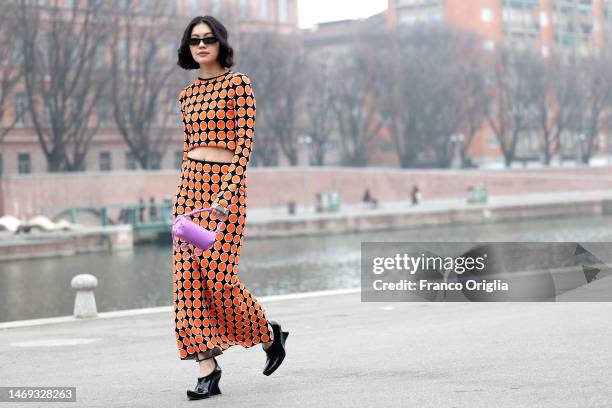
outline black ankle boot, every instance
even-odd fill
[[[268,376],[271,374],[280,366],[284,359],[286,354],[285,349],[285,341],[289,334],[289,331],[282,331],[281,325],[275,321],[270,321],[270,325],[272,326],[274,339],[272,344],[268,349],[264,349],[267,355],[267,358],[265,366],[263,370],[263,374]]]
[[[221,377],[222,371],[215,358],[213,357],[215,363],[215,367],[211,373],[206,376],[202,377],[198,377],[198,381],[196,386],[194,390],[187,390],[187,395],[189,399],[202,399],[207,398],[213,395],[221,394],[219,387],[219,382]]]

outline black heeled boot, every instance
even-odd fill
[[[219,382],[221,377],[222,371],[215,358],[212,357],[215,363],[215,367],[211,373],[206,376],[202,377],[198,377],[198,381],[196,386],[194,390],[187,390],[187,394],[188,398],[192,400],[197,399],[201,399],[208,398],[214,395],[221,394],[219,387]]]
[[[271,374],[280,366],[284,359],[286,354],[285,347],[285,341],[289,334],[289,331],[282,331],[281,325],[275,321],[270,321],[270,325],[272,326],[274,339],[272,345],[268,348],[263,350],[267,353],[267,359],[263,370],[263,374],[268,376]]]

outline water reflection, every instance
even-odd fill
[[[245,239],[238,273],[245,284],[256,296],[356,287],[360,286],[360,245],[362,241],[462,241],[471,242],[494,241],[549,241],[612,242],[612,217],[587,217],[581,218],[545,219],[507,223],[420,228],[350,234],[274,239]],[[70,287],[70,281],[75,274],[92,272],[98,279],[99,285],[95,292],[99,312],[127,309],[170,305],[172,297],[171,248],[169,244],[136,247],[134,252],[85,254],[72,257],[12,262],[0,264],[0,321],[7,321],[73,314],[74,293]]]

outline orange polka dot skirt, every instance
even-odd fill
[[[173,301],[175,317],[175,333],[179,355],[182,360],[193,359],[198,351],[206,358],[219,355],[234,344],[249,348],[259,343],[269,341],[270,328],[263,309],[256,299],[245,287],[237,275],[246,216],[247,194],[245,176],[228,206],[229,214],[227,219],[213,218],[210,212],[203,212],[187,217],[192,221],[210,230],[215,230],[220,222],[216,241],[211,249],[204,251],[180,239],[173,249]],[[229,164],[187,158],[183,161],[179,185],[171,207],[173,217],[201,208],[210,208],[221,188],[222,177],[228,170]]]

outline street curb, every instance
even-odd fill
[[[37,319],[20,320],[0,323],[0,330],[13,328],[37,326],[41,325],[61,323],[123,317],[157,313],[165,313],[172,312],[172,306],[163,306],[159,307],[132,309],[98,313],[97,317],[91,318],[77,318],[71,315]],[[268,302],[290,300],[315,297],[336,295],[349,294],[360,292],[361,287],[353,288],[329,290],[316,291],[257,297],[259,303]]]

